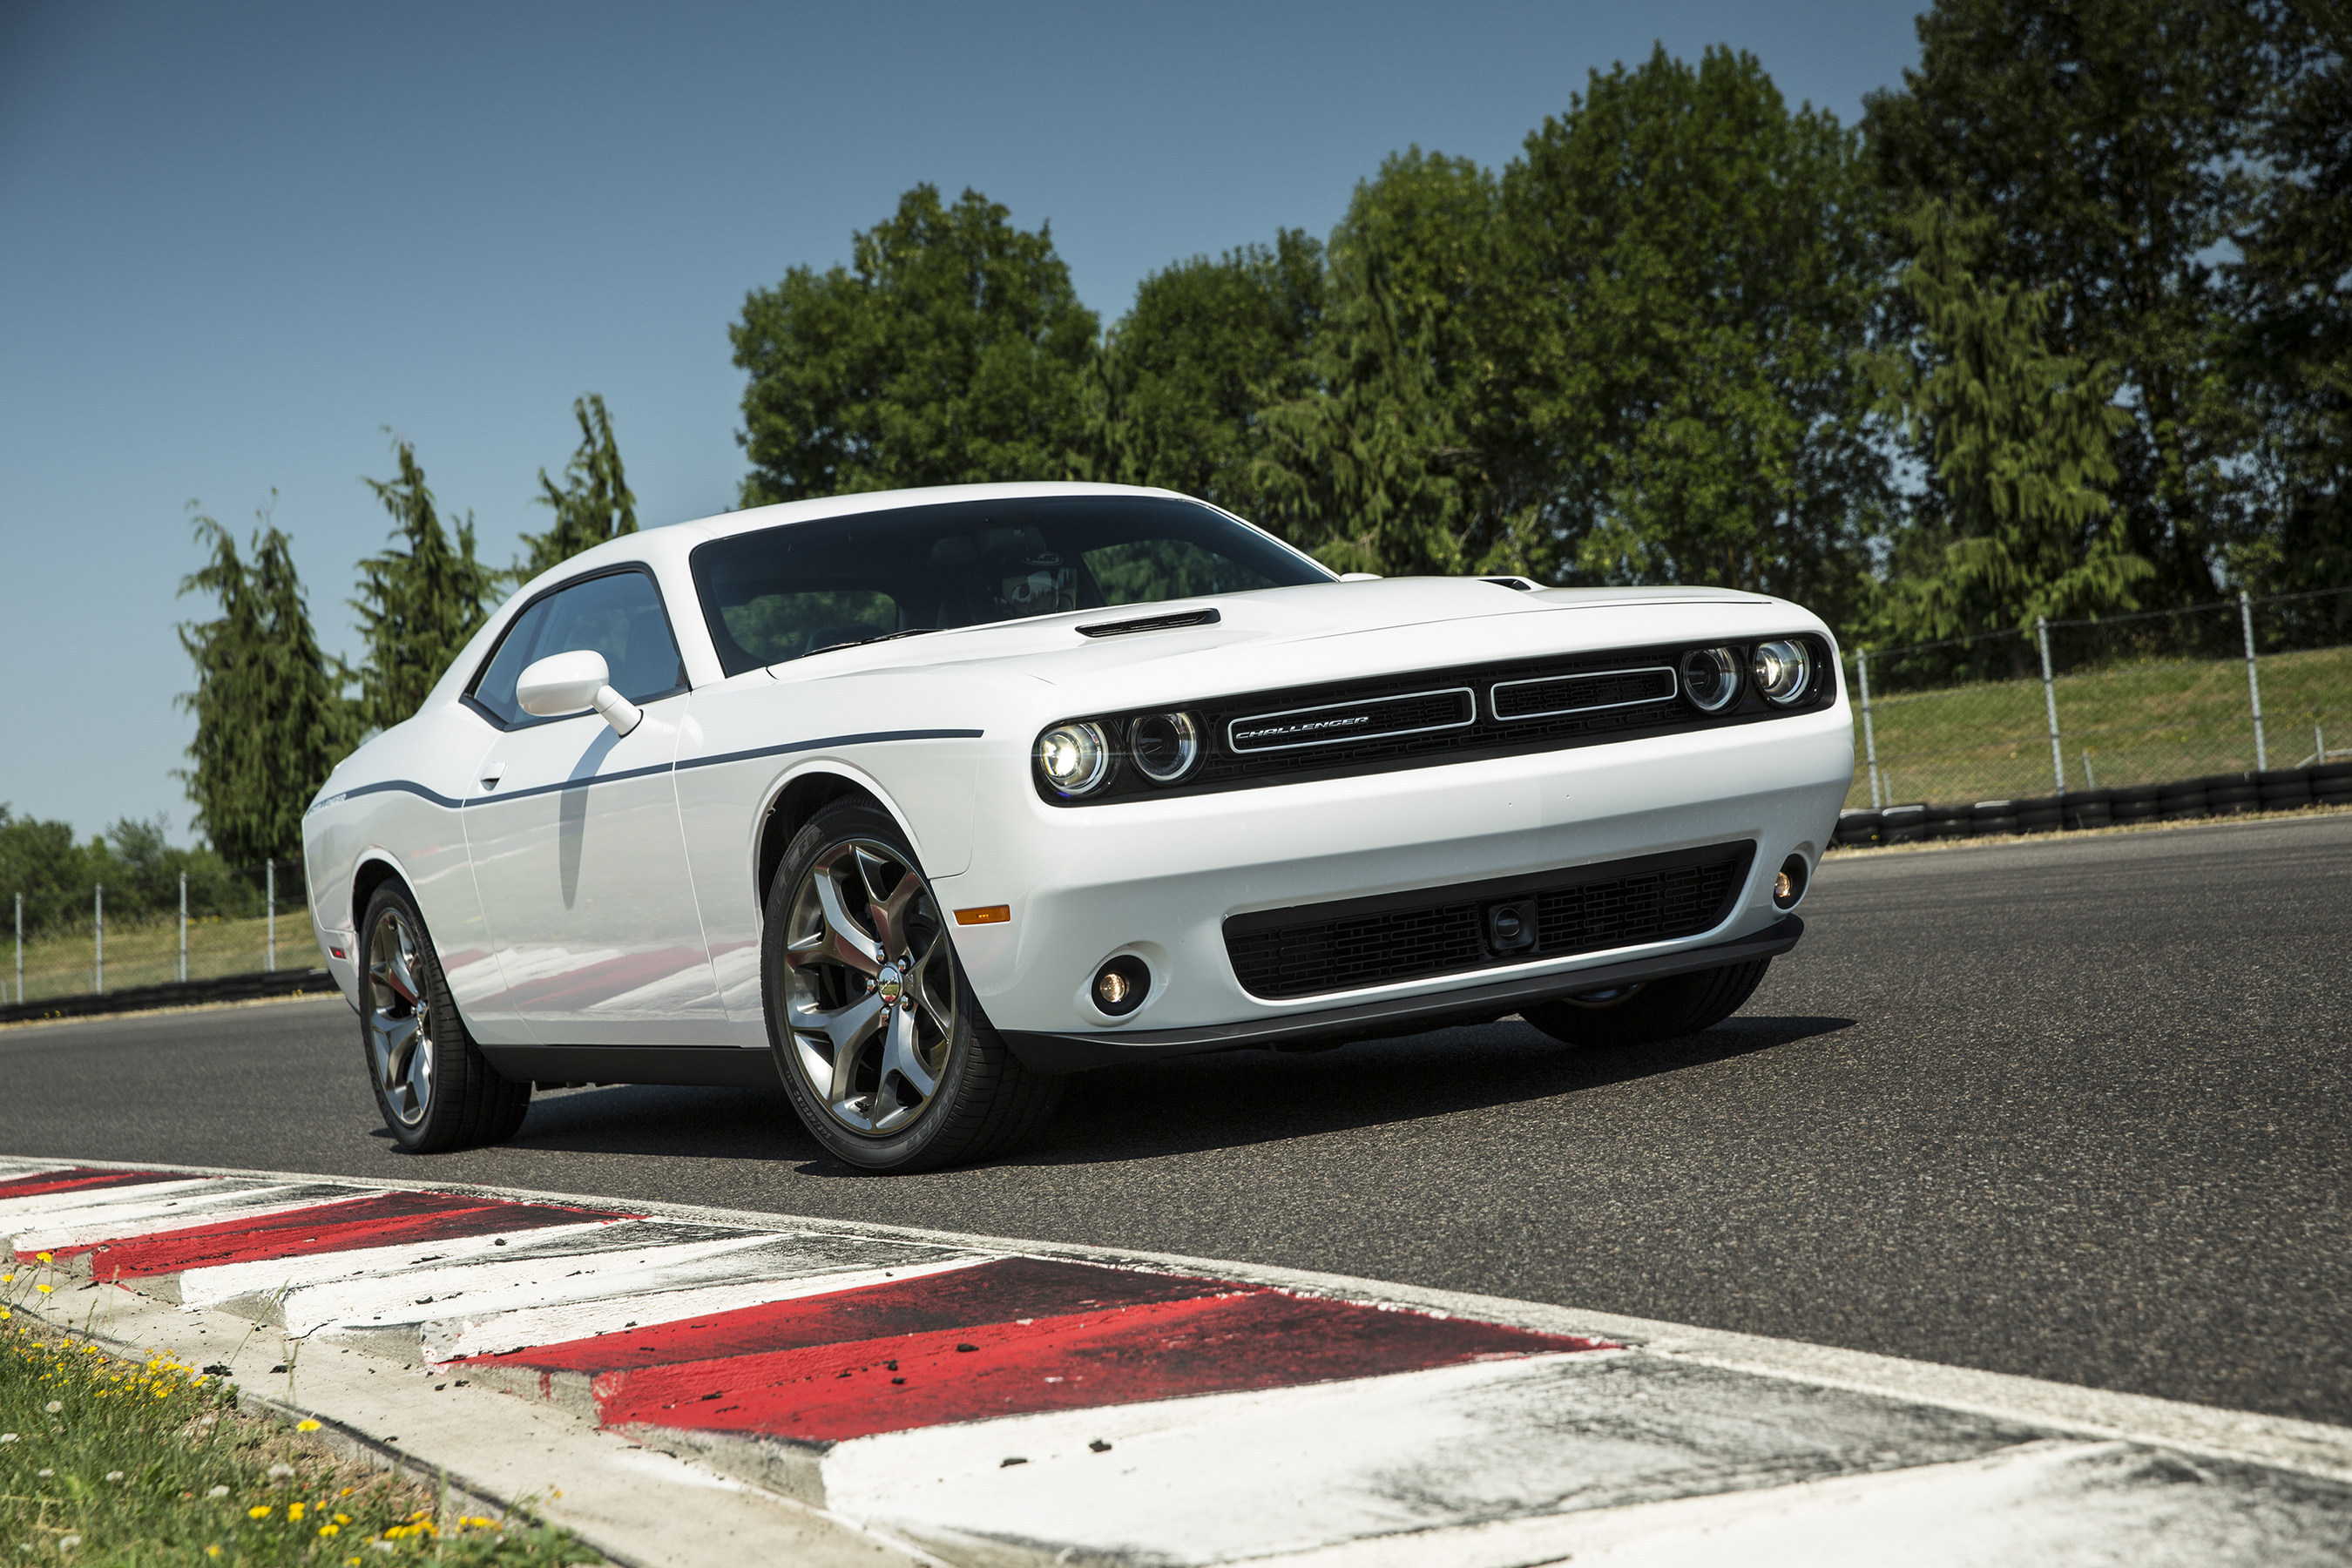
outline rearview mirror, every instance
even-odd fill
[[[550,656],[527,666],[517,681],[517,703],[525,712],[540,717],[556,717],[594,709],[620,736],[628,735],[643,718],[642,710],[609,685],[609,668],[602,654],[589,648]]]

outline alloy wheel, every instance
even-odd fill
[[[368,946],[368,1040],[377,1084],[392,1115],[405,1128],[419,1125],[431,1110],[436,1068],[432,1009],[422,981],[421,944],[412,922],[398,909],[386,909],[379,915]]]
[[[884,1136],[902,1131],[919,1118],[946,1074],[956,1035],[955,980],[946,930],[928,887],[900,850],[875,839],[852,838],[829,846],[803,873],[792,894],[782,951],[786,977],[783,1027],[793,1068],[835,1121],[862,1135]]]

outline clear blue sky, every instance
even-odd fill
[[[386,520],[359,479],[390,471],[385,426],[414,440],[445,511],[474,510],[492,562],[545,517],[531,502],[539,467],[559,469],[575,440],[569,404],[589,388],[607,397],[646,525],[703,517],[728,505],[744,465],[734,439],[741,384],[724,333],[746,293],[796,264],[830,265],[914,183],[984,191],[1026,227],[1046,220],[1084,300],[1110,321],[1150,270],[1297,226],[1327,234],[1357,181],[1409,143],[1499,165],[1600,67],[1723,43],[1755,52],[1786,93],[1854,120],[1864,96],[1916,61],[1910,0],[1654,0],[1653,4],[1029,5],[146,5],[0,2],[0,802],[92,832],[121,816],[165,815],[184,842],[190,808],[174,778],[192,725],[173,701],[191,680],[173,625],[205,607],[173,594],[196,562],[184,509],[192,499],[242,532],[274,488],[326,647],[351,652],[352,563],[383,544]]]

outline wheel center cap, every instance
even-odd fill
[[[896,1004],[901,997],[904,988],[904,980],[900,970],[895,965],[885,965],[880,970],[876,982],[877,994],[886,1005]]]

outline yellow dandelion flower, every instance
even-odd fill
[[[319,1527],[318,1533],[320,1537],[331,1539],[340,1533],[340,1527],[332,1522]]]
[[[257,1520],[268,1518],[272,1511],[271,1505],[263,1504],[251,1506],[247,1510],[248,1517]]]
[[[333,1521],[338,1525],[347,1525],[352,1522],[352,1517],[338,1511],[333,1517]]]
[[[212,1544],[207,1547],[206,1552],[208,1557],[217,1558],[222,1555],[223,1548],[217,1544]]]
[[[296,1423],[296,1431],[304,1433],[314,1432],[320,1429],[321,1424],[316,1419],[306,1418]]]
[[[53,1293],[53,1287],[45,1283],[37,1287],[38,1293],[44,1295]]]
[[[37,1253],[37,1260],[43,1263],[52,1262],[52,1254],[47,1251],[41,1251]]]

